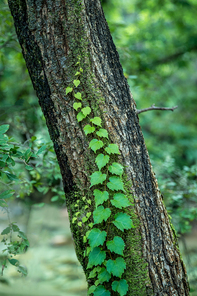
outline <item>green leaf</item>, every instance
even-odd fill
[[[92,286],[88,289],[88,295],[92,294],[95,290],[96,288],[96,286],[94,285]]]
[[[89,260],[87,268],[90,268],[94,266],[101,265],[104,261],[106,257],[106,252],[104,251],[100,251],[102,250],[98,247],[96,247],[90,252],[89,256]]]
[[[123,252],[125,245],[125,244],[122,238],[118,236],[115,236],[113,240],[111,241],[109,241],[106,243],[107,247],[110,251],[123,256]]]
[[[123,187],[124,185],[122,180],[118,177],[113,176],[109,178],[109,181],[111,181],[107,183],[107,187],[112,190],[114,191],[115,189],[116,191],[120,190],[124,191],[124,187]]]
[[[109,296],[112,294],[107,290],[106,290],[104,286],[100,285],[98,286],[97,286],[94,292],[94,296]]]
[[[47,146],[45,145],[44,145],[37,151],[36,155],[37,155],[41,154],[45,149],[46,151]]]
[[[99,266],[98,266],[94,268],[90,273],[88,278],[93,278],[97,276],[97,273],[101,271],[101,267]]]
[[[30,147],[29,150],[28,148],[24,154],[25,160],[27,162],[31,156],[32,154]],[[39,151],[41,149],[37,150]],[[41,148],[42,148],[42,147],[41,146]],[[38,153],[38,152],[37,152],[37,153]]]
[[[112,201],[111,199],[111,204],[117,208],[123,209],[121,208],[127,207],[131,205],[128,199],[124,194],[120,193],[115,193],[117,194],[114,194]]]
[[[98,279],[100,283],[107,282],[109,281],[111,277],[110,273],[108,273],[108,271],[104,268],[102,268],[98,275]]]
[[[101,140],[93,139],[89,144],[89,148],[90,148],[95,152],[99,149],[103,147],[104,144],[103,143]]]
[[[18,177],[15,175],[14,175],[7,171],[4,171],[4,172],[8,178],[9,179],[12,181],[14,181],[18,180]]]
[[[35,168],[31,167],[33,166],[27,165],[24,167],[28,170],[33,170]]]
[[[118,175],[122,175],[123,173],[123,169],[124,169],[122,165],[116,162],[115,162],[110,166],[109,167],[109,171],[113,174]]]
[[[109,154],[120,154],[119,149],[117,144],[109,144],[108,147],[105,148],[105,151]]]
[[[78,86],[80,83],[80,81],[78,80],[74,80],[73,82],[76,88],[77,86],[78,88]]]
[[[128,285],[126,280],[124,279],[119,280],[121,281],[114,281],[112,284],[112,288],[114,291],[119,293],[121,295],[119,296],[123,296],[127,294],[128,289]]]
[[[73,108],[77,111],[79,107],[80,109],[82,107],[82,104],[79,102],[80,103],[75,102],[73,105]]]
[[[89,107],[85,107],[81,110],[85,117],[91,113],[91,108]]]
[[[91,248],[92,249],[100,245],[103,245],[104,242],[107,234],[105,231],[102,231],[96,228],[95,228],[91,230],[88,236],[89,243]]]
[[[11,229],[10,227],[6,227],[1,233],[1,235],[5,235],[10,233]]]
[[[12,225],[12,229],[14,232],[18,232],[19,231],[19,227],[17,225],[13,224]]]
[[[94,132],[95,131],[95,127],[93,127],[88,124],[88,125],[85,126],[84,129],[85,134],[87,135]]]
[[[19,265],[19,261],[15,259],[9,259],[8,257],[8,260],[12,265],[17,266]]]
[[[18,271],[24,275],[25,276],[27,276],[28,273],[26,268],[22,266],[18,266]]]
[[[9,128],[9,125],[7,124],[5,125],[1,125],[0,128],[0,134],[2,134],[6,133]]]
[[[75,74],[75,76],[77,76],[81,74],[78,70]]]
[[[94,172],[91,176],[90,174],[91,181],[91,185],[90,188],[95,185],[100,184],[101,184],[105,181],[107,176],[106,174],[103,174],[99,171]]]
[[[82,121],[85,117],[83,113],[81,112],[80,111],[77,115],[77,118],[78,122]]]
[[[8,207],[8,205],[5,201],[0,199],[0,207]]]
[[[67,87],[66,90],[66,95],[71,92],[72,92],[73,88],[69,87]]]
[[[108,133],[106,129],[98,129],[100,130],[95,133],[100,137],[103,137],[108,138]]]
[[[109,161],[109,157],[110,158],[108,155],[100,154],[96,157],[96,160],[95,161],[100,171]]]
[[[82,100],[81,95],[80,91],[79,93],[78,91],[75,95],[74,93],[74,97],[78,99],[78,100]]]
[[[132,221],[130,216],[125,213],[119,213],[115,215],[115,219],[112,223],[119,229],[122,231],[127,230],[131,228],[134,228]]]
[[[15,192],[14,190],[7,190],[3,192],[0,194],[0,199],[6,199],[11,197]]]
[[[121,257],[116,258],[115,260],[111,260],[111,259],[107,261],[106,266],[108,272],[113,274],[114,276],[121,277],[124,272],[125,267],[126,269],[126,264],[123,258]]]
[[[24,232],[20,231],[18,231],[19,235],[19,236],[25,240],[27,240],[27,238]],[[29,243],[28,244],[29,246]]]
[[[109,218],[111,214],[111,210],[109,208],[105,208],[102,206],[100,206],[96,208],[93,213],[94,223],[96,224],[100,223],[104,220],[105,221]]]
[[[101,118],[99,117],[95,117],[89,121],[93,122],[92,123],[96,125],[101,127]]]
[[[109,196],[109,193],[107,191],[103,191],[103,192],[97,189],[95,189],[94,192],[96,207],[100,204],[103,204],[103,202],[108,200]]]

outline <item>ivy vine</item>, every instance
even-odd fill
[[[83,129],[86,136],[93,138],[89,143],[89,147],[95,154],[95,160],[98,170],[94,172],[90,175],[90,189],[92,190],[95,200],[95,209],[92,213],[88,210],[92,200],[86,200],[86,196],[82,198],[85,205],[84,208],[87,214],[76,212],[71,223],[77,223],[81,228],[83,223],[88,223],[89,230],[84,234],[83,242],[88,244],[84,256],[88,257],[87,269],[92,269],[89,275],[89,279],[94,278],[94,285],[90,286],[87,294],[97,296],[111,296],[109,288],[121,296],[127,295],[128,285],[126,280],[121,278],[126,268],[126,263],[124,259],[124,253],[125,243],[121,237],[116,235],[113,239],[109,239],[109,228],[112,223],[118,230],[123,232],[134,227],[130,216],[124,212],[116,212],[114,208],[122,209],[131,205],[125,194],[124,185],[122,179],[123,167],[119,162],[113,161],[120,154],[118,145],[110,143],[107,130],[102,127],[102,119],[99,117],[91,117],[92,111],[89,106],[83,106],[83,102],[82,93],[76,90],[80,84],[80,76],[84,70],[80,67],[80,59],[76,64],[79,68],[75,74],[76,78],[71,86],[66,88],[66,95],[70,93],[74,96],[75,100],[73,107],[76,112],[76,117],[78,122],[82,121],[86,118],[88,122]],[[99,224],[105,225],[105,232],[99,229]],[[87,222],[92,214],[93,216],[93,223]],[[80,201],[78,200],[75,206],[77,207]]]

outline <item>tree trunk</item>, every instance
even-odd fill
[[[96,285],[94,295],[126,295],[130,296],[145,295],[189,295],[189,289],[186,272],[178,247],[176,236],[163,203],[156,179],[153,172],[136,112],[136,107],[119,61],[119,57],[111,37],[99,0],[8,0],[25,61],[35,90],[42,108],[61,170],[69,215],[77,255],[86,275],[89,287]],[[114,288],[113,283],[119,279],[113,272],[110,279],[99,283],[98,278],[89,274],[96,267],[88,265],[89,244],[86,240],[86,232],[92,228],[91,222],[95,222],[92,214],[95,209],[94,193],[95,188],[100,189],[103,184],[90,186],[90,177],[92,173],[98,170],[95,160],[95,154],[89,147],[90,141],[94,138],[92,133],[85,135],[84,128],[92,117],[100,117],[102,121],[102,127],[108,131],[109,139],[101,138],[104,144],[115,143],[119,146],[120,155],[110,154],[111,162],[117,161],[124,166],[123,178],[125,193],[130,201],[134,201],[134,205],[121,209],[109,206],[109,200],[103,203],[109,207],[115,216],[119,211],[131,216],[134,227],[121,231],[112,223],[104,221],[95,227],[107,233],[108,239],[113,239],[114,234],[122,238],[125,244],[123,257],[126,262],[126,269],[121,277],[127,281],[128,291]],[[76,118],[77,112],[73,108],[76,92],[81,92],[83,107],[91,107],[91,112],[85,119],[78,122]],[[108,257],[114,260],[118,256],[112,252],[103,263],[100,267],[105,267]],[[107,290],[104,294],[98,292],[99,285]],[[73,81],[79,79],[80,85],[73,87]],[[106,250],[106,242],[100,248]],[[107,168],[103,168],[100,172],[105,173]],[[74,88],[69,93],[69,87]],[[86,213],[91,213],[90,218]],[[100,153],[104,153],[101,147]],[[111,197],[112,192],[108,190]]]

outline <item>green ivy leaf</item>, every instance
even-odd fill
[[[96,286],[94,285],[92,286],[88,289],[88,295],[92,294],[95,290],[96,288]]]
[[[73,82],[76,88],[77,86],[78,88],[78,86],[80,83],[80,81],[78,80],[74,80]]]
[[[74,93],[74,97],[78,99],[78,100],[82,100],[81,95],[80,91],[79,93],[78,91],[75,95]]]
[[[112,201],[111,199],[111,204],[117,208],[123,209],[121,208],[127,207],[131,205],[128,199],[124,194],[120,193],[115,193],[117,194],[114,194]]]
[[[109,171],[113,174],[118,175],[122,175],[123,173],[123,169],[124,169],[122,165],[116,162],[115,162],[110,166],[109,167]]]
[[[93,139],[89,144],[89,148],[90,148],[95,152],[99,149],[103,147],[104,144],[103,143],[101,140]]]
[[[98,129],[100,130],[95,133],[100,137],[103,137],[108,138],[108,133],[106,129]]]
[[[132,221],[130,216],[125,213],[119,213],[115,215],[115,219],[112,223],[119,229],[122,231],[124,231],[124,229],[129,230],[127,229],[134,228]]]
[[[66,90],[66,95],[71,92],[72,92],[73,88],[69,87],[67,87]]]
[[[100,206],[96,208],[93,213],[94,223],[96,224],[100,223],[104,220],[105,221],[109,218],[111,214],[111,210],[109,208],[105,208],[102,206]]]
[[[94,296],[109,296],[112,294],[107,290],[106,290],[104,286],[100,285],[98,286],[97,287],[94,292]]]
[[[96,125],[101,127],[101,118],[99,117],[95,117],[89,121],[93,122],[92,123]]]
[[[120,154],[119,149],[117,144],[109,144],[108,147],[105,148],[105,151],[109,154]]]
[[[89,107],[85,107],[81,110],[85,117],[91,113],[91,108]]]
[[[89,257],[89,261],[87,267],[88,268],[90,268],[94,266],[101,265],[104,261],[106,257],[106,252],[104,251],[100,251],[102,250],[98,247],[96,247],[90,252]]]
[[[80,109],[82,105],[79,101],[79,103],[75,102],[73,105],[73,108],[77,111],[79,107]]]
[[[112,284],[112,288],[114,291],[119,293],[121,295],[119,296],[123,296],[127,294],[128,289],[128,285],[126,280],[124,279],[119,280],[121,281],[114,281]]]
[[[109,157],[108,155],[100,154],[96,157],[96,160],[95,161],[100,171],[109,161]]]
[[[2,134],[6,133],[9,128],[9,125],[5,124],[7,125],[1,125],[0,128],[0,134]]]
[[[83,113],[81,112],[80,111],[77,115],[77,118],[78,122],[82,121],[85,117]]]
[[[98,266],[94,268],[90,273],[88,278],[93,278],[97,276],[97,273],[101,271],[101,267],[99,266]]]
[[[90,174],[91,181],[91,185],[90,188],[95,185],[100,184],[101,184],[105,181],[107,176],[106,174],[103,174],[99,171],[94,172],[91,176]]]
[[[100,204],[103,204],[103,202],[108,200],[109,196],[109,193],[107,191],[103,191],[103,192],[97,189],[95,189],[94,192],[96,207]]]
[[[124,191],[124,187],[123,187],[124,185],[122,180],[118,177],[113,176],[109,178],[109,181],[111,181],[107,183],[107,187],[112,190],[114,191],[115,189],[116,191],[120,190]]]
[[[102,231],[96,228],[95,228],[91,230],[88,236],[89,243],[91,248],[92,249],[100,245],[103,245],[104,242],[107,234],[105,231]]]
[[[114,276],[121,277],[124,272],[125,267],[126,269],[126,264],[124,259],[121,257],[116,258],[115,260],[111,260],[111,259],[107,261],[106,266],[108,272],[113,274]]]
[[[118,236],[115,236],[113,240],[111,241],[109,241],[106,243],[107,247],[110,251],[123,256],[123,252],[125,245],[125,244],[122,238]]]
[[[0,199],[6,199],[11,197],[15,192],[14,190],[7,190],[3,192],[0,194]]]
[[[102,268],[98,275],[98,279],[100,283],[107,282],[110,280],[111,276],[111,274],[104,268]]]
[[[85,126],[84,129],[85,134],[87,135],[94,132],[95,131],[95,127],[93,127],[88,124],[88,125]]]

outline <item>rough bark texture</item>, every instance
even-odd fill
[[[156,179],[152,170],[148,154],[141,131],[135,105],[122,69],[117,52],[111,37],[99,0],[86,0],[82,3],[76,0],[8,0],[11,12],[13,16],[17,34],[28,69],[41,106],[46,119],[50,135],[53,142],[62,174],[64,186],[67,198],[67,205],[72,220],[77,196],[73,193],[78,190],[92,198],[89,188],[89,174],[94,170],[93,153],[89,152],[87,139],[82,130],[83,124],[76,123],[76,115],[72,107],[74,98],[65,94],[65,89],[73,79],[76,68],[77,56],[81,57],[84,71],[81,80],[80,90],[85,98],[86,105],[91,107],[94,111],[94,115],[100,114],[110,135],[111,142],[119,144],[121,155],[119,159],[126,167],[127,180],[132,181],[132,187],[127,184],[129,193],[135,196],[135,210],[131,209],[136,229],[129,231],[126,237],[126,251],[127,269],[124,275],[129,284],[129,291],[127,295],[133,296],[142,295],[189,295],[189,291],[186,272],[177,245],[176,238],[163,203]],[[86,263],[82,254],[85,247],[81,238],[81,233],[71,224],[75,242],[77,254],[87,276]]]

